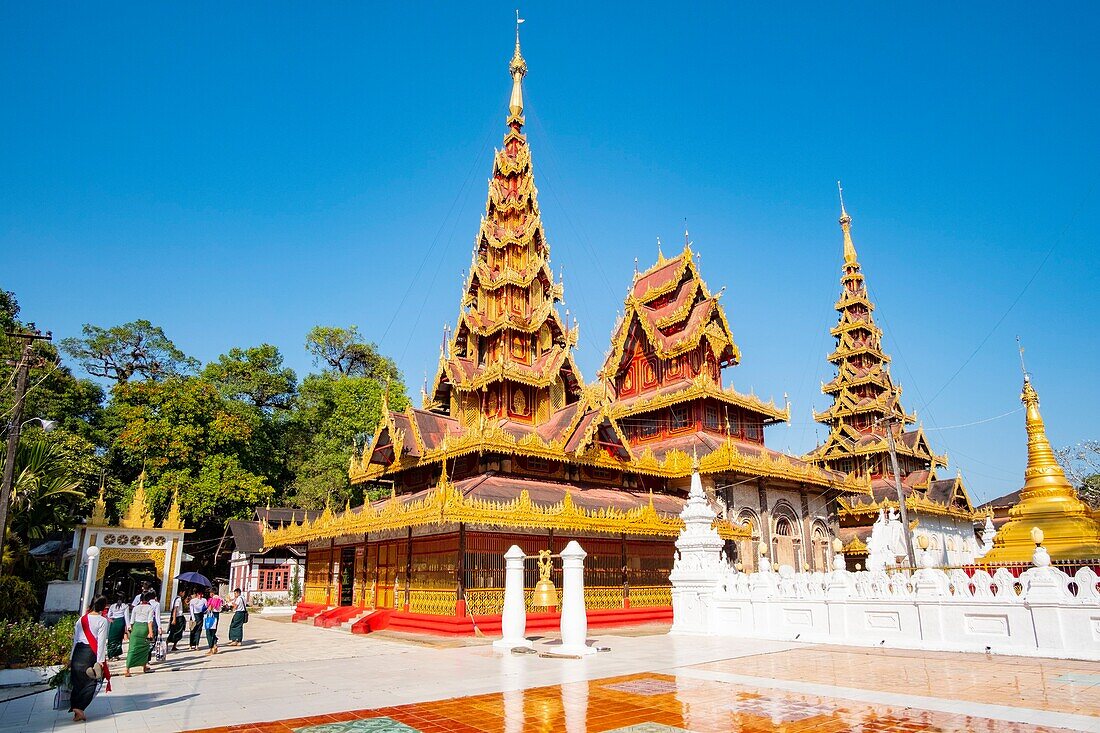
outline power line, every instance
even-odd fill
[[[1071,216],[1049,247],[1032,274],[1012,302],[973,351],[924,406],[924,409],[939,397],[985,345],[991,337],[1019,302],[1032,284],[1055,249],[1060,243],[1087,203],[1095,189],[1096,185],[1095,180],[1082,198]]]

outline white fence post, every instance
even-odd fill
[[[525,553],[517,546],[513,544],[505,554],[505,591],[501,622],[503,638],[493,641],[493,648],[500,650],[509,650],[517,647],[532,648],[532,642],[525,638],[526,622],[526,608],[524,600],[524,567]]]
[[[561,634],[562,644],[558,653],[572,655],[584,655],[596,653],[596,648],[587,645],[587,620],[584,597],[584,578],[583,561],[587,554],[576,541],[572,539],[561,552],[563,571],[563,589],[561,623]]]

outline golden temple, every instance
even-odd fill
[[[727,556],[752,564],[758,543],[767,541],[777,563],[827,570],[829,542],[836,532],[836,498],[870,494],[868,478],[766,448],[764,428],[790,419],[790,407],[767,402],[724,383],[723,372],[742,359],[720,298],[704,281],[688,236],[681,252],[635,274],[597,381],[586,386],[572,356],[579,336],[576,321],[558,313],[565,285],[553,276],[525,125],[522,82],[529,68],[517,43],[508,67],[512,84],[502,148],[493,154],[493,171],[454,331],[445,337],[435,375],[419,409],[391,410],[384,402],[378,430],[348,468],[353,485],[388,489],[388,498],[264,533],[265,546],[307,544],[306,601],[331,605],[387,608],[463,617],[466,607],[496,613],[484,598],[502,598],[504,550],[516,543],[530,554],[578,539],[587,551],[586,584],[612,608],[668,603],[668,578],[691,474],[697,469],[720,516],[714,526],[727,543]]]
[[[1056,459],[1046,434],[1044,421],[1040,413],[1038,395],[1025,371],[1021,400],[1025,406],[1028,460],[1019,501],[1009,512],[1009,521],[1002,525],[995,538],[993,549],[982,558],[982,563],[1029,563],[1036,546],[1031,536],[1032,529],[1038,527],[1043,533],[1043,544],[1053,560],[1080,560],[1100,558],[1100,523],[1095,512],[1080,500]]]

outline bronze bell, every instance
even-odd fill
[[[535,608],[544,608],[555,607],[558,605],[558,601],[556,589],[552,581],[548,578],[543,578],[538,581],[535,586],[532,597],[531,606]]]

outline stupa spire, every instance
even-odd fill
[[[1039,409],[1039,397],[1026,370],[1020,399],[1025,406],[1025,427],[1027,435],[1027,465],[1024,473],[1025,483],[1021,490],[1019,502],[1009,510],[1010,521],[1003,525],[995,537],[993,549],[982,558],[983,563],[1017,562],[1029,560],[1034,549],[1031,532],[1036,526],[1044,532],[1043,544],[1053,559],[1088,559],[1100,556],[1100,523],[1087,506],[1080,500],[1055,457],[1045,430],[1045,424]]]
[[[841,209],[841,214],[839,221],[843,234],[843,244],[844,260],[846,265],[855,265],[857,262],[857,255],[851,235],[851,225],[852,219],[846,211],[844,203],[842,186],[838,179],[837,183]]]
[[[527,66],[521,52],[520,37],[520,26],[525,20],[520,17],[518,8],[516,14],[516,27],[515,50],[509,66],[509,70],[513,80],[513,84],[509,106],[510,115],[515,118],[521,117],[523,113],[522,80],[527,72]]]

